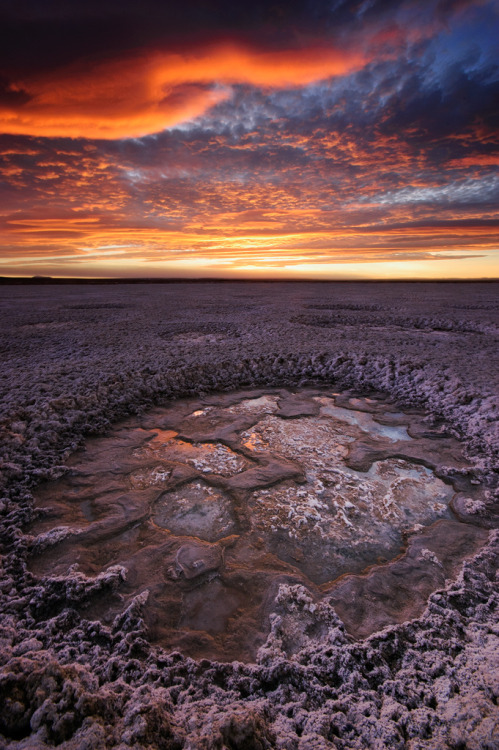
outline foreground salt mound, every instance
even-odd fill
[[[463,560],[478,550],[488,536],[483,528],[458,523],[448,506],[466,494],[468,502],[480,503],[481,489],[466,480],[467,463],[456,440],[424,428],[419,412],[403,413],[384,398],[344,396],[324,387],[298,390],[274,389],[180,401],[119,425],[107,437],[89,441],[84,452],[72,456],[68,475],[39,489],[35,500],[41,514],[30,530],[33,538],[30,568],[36,574],[66,575],[77,570],[94,577],[119,564],[124,578],[109,597],[94,598],[80,609],[83,614],[110,624],[135,596],[144,594],[142,609],[150,640],[197,657],[250,660],[265,659],[276,650],[288,657],[303,647],[303,634],[294,636],[292,627],[277,649],[276,613],[287,595],[297,587],[309,599],[306,643],[325,639],[320,612],[337,610],[351,635],[364,637],[384,626],[414,617],[423,610],[429,595],[457,573]]]

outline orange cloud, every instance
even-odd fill
[[[499,154],[475,154],[473,155],[465,156],[449,161],[447,166],[453,168],[485,167],[490,166],[495,167],[499,166]]]
[[[384,261],[398,258],[401,253],[424,257],[429,253],[436,260],[456,251],[472,255],[495,254],[497,247],[497,226],[475,226],[471,220],[468,224],[461,222],[438,226],[429,221],[428,225],[382,226],[374,224],[361,226],[339,225],[339,216],[331,215],[329,225],[322,228],[303,228],[308,213],[303,210],[297,222],[291,212],[275,212],[275,225],[272,229],[258,225],[253,211],[234,215],[223,215],[218,228],[215,220],[202,231],[193,226],[182,229],[168,229],[164,227],[138,227],[126,222],[113,227],[96,217],[18,218],[7,220],[0,229],[3,247],[3,271],[18,273],[35,258],[47,257],[47,267],[63,269],[69,258],[79,263],[106,261],[111,255],[121,262],[129,275],[147,274],[144,264],[164,264],[163,272],[167,273],[172,263],[194,263],[200,270],[223,262],[238,272],[246,262],[264,271],[268,263],[294,265],[304,262],[318,266],[325,263],[368,262],[373,258]]]
[[[305,85],[317,80],[348,73],[363,66],[367,61],[366,54],[360,51],[343,51],[327,46],[288,50],[264,51],[235,44],[226,43],[180,54],[167,53],[139,54],[124,60],[91,64],[83,71],[80,66],[15,82],[11,88],[25,94],[23,103],[0,105],[0,133],[56,137],[77,137],[111,139],[142,136],[153,133],[200,115],[216,103],[228,97],[230,84],[243,83],[266,87],[288,87]]]

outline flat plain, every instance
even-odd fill
[[[1,743],[10,748],[81,747],[248,748],[496,748],[499,744],[499,632],[497,627],[499,288],[496,283],[194,283],[5,286],[0,287],[2,551],[0,637]],[[383,484],[385,503],[369,523],[366,507]],[[345,464],[323,468],[324,452]],[[92,491],[98,474],[105,485]],[[169,626],[161,627],[162,605]]]

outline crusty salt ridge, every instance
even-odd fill
[[[2,350],[2,520],[1,639],[2,645],[0,730],[7,748],[61,747],[268,748],[496,748],[499,744],[498,585],[497,493],[494,470],[498,464],[498,298],[495,284],[245,284],[146,286],[2,288],[0,339]],[[173,398],[248,387],[297,385],[310,381],[334,384],[335,390],[383,391],[404,408],[426,409],[435,421],[432,427],[461,436],[475,471],[464,478],[487,485],[480,506],[463,498],[456,509],[460,518],[489,531],[489,541],[443,588],[431,595],[425,613],[417,620],[389,627],[361,642],[352,641],[328,601],[318,608],[301,586],[282,586],[276,591],[271,633],[257,664],[200,662],[150,647],[141,615],[148,594],[139,594],[109,627],[82,619],[74,607],[119,588],[124,570],[110,567],[104,575],[89,579],[79,572],[38,580],[26,570],[29,539],[24,531],[32,517],[30,488],[42,479],[61,476],[67,459],[86,435],[103,433],[109,423]],[[311,637],[310,624],[321,631],[321,640]]]

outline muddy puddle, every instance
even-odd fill
[[[116,426],[106,437],[91,440],[68,461],[69,472],[62,478],[39,487],[34,501],[40,515],[27,531],[33,538],[30,570],[40,576],[62,576],[79,572],[92,577],[117,564],[123,567],[126,578],[115,593],[90,600],[80,614],[109,623],[138,594],[148,592],[143,612],[151,640],[194,657],[252,660],[268,635],[270,618],[280,584],[301,584],[317,602],[326,597],[334,606],[352,637],[363,637],[386,625],[420,615],[430,594],[457,573],[464,559],[474,554],[487,538],[487,531],[469,519],[457,518],[452,508],[480,505],[482,488],[473,482],[459,442],[439,430],[429,428],[420,412],[405,413],[382,395],[338,394],[324,387],[295,390],[250,391],[178,401]]]

